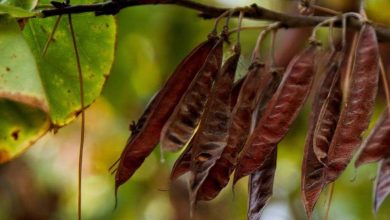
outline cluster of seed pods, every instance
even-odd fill
[[[243,177],[249,176],[249,196],[248,219],[260,219],[262,211],[271,197],[276,166],[278,144],[286,135],[305,103],[310,93],[314,93],[308,132],[304,146],[301,183],[302,199],[309,219],[324,187],[333,182],[341,175],[360,145],[361,149],[356,163],[356,167],[369,162],[381,162],[376,186],[374,203],[376,211],[390,191],[390,120],[387,109],[369,136],[362,144],[362,134],[367,128],[372,114],[379,81],[379,52],[375,29],[364,21],[355,41],[339,48],[332,47],[326,60],[326,67],[321,72],[317,70],[316,58],[324,54],[319,52],[320,43],[312,39],[290,62],[283,72],[274,71],[273,65],[263,63],[258,57],[254,57],[244,78],[234,81],[241,50],[238,41],[231,55],[223,63],[223,45],[227,39],[225,35],[211,34],[208,39],[195,48],[178,66],[158,93],[152,100],[136,124],[132,125],[132,133],[120,158],[115,177],[116,189],[127,181],[159,143],[163,151],[170,151],[174,152],[186,147],[176,162],[171,173],[171,182],[185,173],[190,172],[190,201],[194,206],[198,200],[213,200],[228,183],[232,174],[234,184]],[[316,78],[321,78],[320,86],[313,87]]]

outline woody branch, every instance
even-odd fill
[[[147,5],[174,5],[198,11],[200,17],[207,19],[216,18],[228,10],[232,10],[233,8],[225,8],[212,6],[192,1],[193,0],[115,0],[111,1],[99,3],[80,5],[65,5],[62,7],[58,7],[50,9],[41,10],[42,17],[47,17],[68,14],[75,14],[93,12],[97,15],[112,15],[116,14],[124,8]],[[257,20],[276,21],[280,22],[281,27],[288,28],[313,27],[330,17],[324,16],[311,16],[291,15],[273,11],[254,4],[250,5],[251,6],[234,8],[237,11],[232,16],[238,16],[240,11],[245,12],[245,18],[253,19]],[[390,28],[381,27],[375,26],[379,41],[390,41]],[[357,29],[361,28],[362,23],[355,18],[351,17],[349,20],[349,27]],[[335,23],[335,27],[340,27],[341,23]]]

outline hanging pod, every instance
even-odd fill
[[[190,181],[191,191],[191,204],[195,204],[197,197],[197,193],[199,188],[203,183],[210,169],[215,163],[220,156],[223,150],[226,145],[231,114],[230,106],[231,100],[231,94],[233,87],[235,74],[240,54],[239,48],[237,48],[234,53],[224,64],[218,76],[206,105],[205,111],[200,122],[199,127],[193,141],[191,153],[191,159],[190,168],[192,176]]]
[[[242,86],[235,106],[232,113],[232,118],[230,122],[228,139],[227,144],[220,157],[210,171],[205,181],[199,190],[198,195],[198,200],[210,200],[216,197],[221,190],[228,184],[231,175],[235,169],[237,157],[249,135],[251,126],[252,126],[255,109],[260,105],[261,100],[264,100],[266,96],[270,97],[272,95],[266,95],[269,93],[273,94],[280,81],[280,75],[275,73],[266,72],[264,64],[262,64],[255,60],[251,65]]]
[[[368,163],[377,162],[383,159],[390,154],[390,123],[389,112],[387,107],[371,132],[370,133],[367,138],[361,146],[361,150],[355,162],[355,166],[356,168],[364,164]]]
[[[214,47],[213,51],[207,59],[207,61],[203,67],[196,76],[192,83],[189,85],[188,89],[177,105],[174,111],[165,124],[161,132],[161,138],[160,143],[163,150],[170,151],[178,151],[190,140],[195,130],[198,125],[206,104],[206,102],[209,96],[215,79],[222,63],[222,53],[223,41],[221,38]]]
[[[386,156],[380,163],[378,168],[378,172],[376,182],[374,188],[374,211],[377,212],[385,199],[390,193],[390,157]]]
[[[354,56],[352,70],[346,95],[344,107],[342,108],[335,132],[328,152],[326,174],[326,180],[328,183],[336,180],[346,168],[350,161],[354,153],[361,143],[361,133],[367,129],[374,107],[374,103],[378,87],[379,69],[378,58],[379,60],[379,54],[377,40],[375,30],[371,25],[364,24],[360,31]]]
[[[175,180],[180,176],[190,171],[191,153],[193,138],[189,143],[186,148],[175,162],[175,163],[172,169],[170,177],[171,181]],[[240,79],[236,82],[234,83],[231,94],[231,100],[230,109],[232,109],[236,105],[240,90],[246,77],[245,75],[244,77]],[[198,195],[198,199],[199,197],[201,195]]]
[[[273,191],[274,175],[275,175],[277,156],[277,148],[275,147],[273,151],[260,168],[250,175],[248,187],[249,187],[249,200],[247,216],[247,220],[259,220],[264,209],[267,204],[271,198]]]
[[[304,149],[304,154],[302,166],[301,189],[302,198],[307,216],[310,218],[315,205],[325,184],[324,181],[324,162],[321,160],[326,160],[328,149],[335,130],[340,112],[342,97],[340,85],[340,61],[343,57],[339,51],[333,51],[327,63],[327,67],[321,79],[321,84],[317,90],[313,101],[309,123],[308,132]]]
[[[215,37],[210,37],[208,40],[202,43],[191,52],[179,65],[174,72],[169,78],[161,89],[153,99],[136,125],[132,126],[132,134],[128,141],[124,150],[121,155],[116,173],[115,180],[116,189],[128,180],[141,165],[145,159],[153,150],[160,140],[161,129],[168,119],[182,96],[203,66],[207,66],[206,58],[214,56],[217,51],[214,49],[219,39]]]
[[[279,142],[284,137],[293,121],[295,120],[308,95],[314,78],[314,63],[317,46],[315,42],[311,42],[309,46],[306,48],[290,62],[280,84],[275,93],[267,104],[261,117],[253,132],[248,139],[239,157],[238,164],[235,172],[234,183],[241,178],[254,172],[261,167]]]

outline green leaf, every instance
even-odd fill
[[[80,99],[79,81],[74,52],[72,45],[68,23],[68,19],[65,15],[61,21],[46,55],[42,56],[43,49],[54,24],[56,18],[35,19],[31,19],[24,29],[24,34],[35,56],[49,103],[51,121],[57,127],[61,127],[71,122],[78,114],[81,110]],[[86,106],[91,105],[100,94],[104,84],[110,72],[114,57],[114,51],[116,36],[116,25],[113,16],[99,16],[97,17],[92,14],[81,14],[79,15],[73,15],[74,28],[76,33],[76,39],[80,54],[80,58],[84,81],[85,101]],[[74,2],[74,4],[79,3],[86,3],[84,2]]]
[[[9,5],[17,7],[30,11],[35,8],[38,2],[38,0],[2,0],[1,2],[0,0],[0,4]]]
[[[49,125],[48,112],[48,104],[34,57],[22,35],[15,19],[2,15],[0,18],[0,105],[0,163],[12,158],[24,150],[39,137],[48,130]]]
[[[36,108],[4,99],[0,99],[0,139],[0,163],[3,163],[12,159],[16,156],[23,152],[50,129],[50,122],[46,113]]]
[[[26,18],[35,16],[38,13],[34,12],[31,12],[22,8],[11,5],[5,4],[0,4],[0,15],[7,15],[7,14],[15,18]]]

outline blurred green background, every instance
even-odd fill
[[[119,189],[118,206],[114,211],[114,178],[107,170],[119,156],[129,135],[129,123],[139,117],[148,101],[184,56],[200,42],[204,40],[213,26],[213,22],[199,19],[194,11],[173,6],[143,6],[123,10],[117,15],[118,37],[116,56],[111,75],[100,98],[86,112],[86,141],[84,161],[83,192],[83,219],[176,220],[188,220],[188,206],[187,183],[181,180],[170,187],[169,178],[170,170],[179,153],[165,155],[166,161],[161,164],[159,148],[150,156],[129,182]],[[6,164],[0,166],[0,219],[75,219],[77,207],[77,164],[80,128],[79,120],[53,134],[48,134],[20,157]],[[309,99],[303,111],[295,122],[288,135],[279,146],[279,152],[273,198],[263,213],[263,220],[293,220],[306,219],[300,197],[300,171],[311,99]],[[376,172],[376,165],[365,165],[356,172],[351,166],[336,183],[334,197],[330,212],[329,219],[357,220],[375,219],[372,213],[372,187]],[[229,185],[214,201],[199,204],[197,219],[232,220],[245,219],[247,202],[247,179],[242,179],[237,186],[234,196]],[[291,57],[303,43],[309,32],[305,29],[296,31],[281,31],[278,36],[276,56],[280,65],[285,65]],[[202,1],[209,4],[224,6],[243,6],[254,2],[265,7],[295,14],[297,1],[277,0],[260,1],[238,0]],[[390,26],[390,0],[367,0],[366,4],[370,18],[380,23]],[[258,31],[243,31],[242,35],[243,55],[239,66],[238,75],[245,73]],[[338,10],[347,10],[354,1],[325,0],[320,2]],[[325,207],[326,190],[316,207],[313,219],[322,219]],[[390,198],[382,206],[377,219],[390,219]],[[384,107],[383,97],[379,95],[377,109],[373,119],[377,119]],[[388,44],[381,47],[386,64],[390,63],[387,59],[389,53]],[[253,21],[245,21],[243,25],[261,25],[265,22]],[[326,31],[321,31],[321,37],[326,40]],[[263,52],[268,52],[266,42]],[[352,180],[356,173],[356,180]]]

